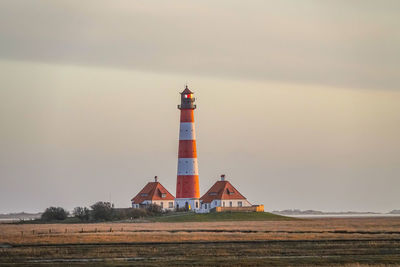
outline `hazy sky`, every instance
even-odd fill
[[[266,210],[295,208],[299,209],[385,211],[400,209],[400,1],[394,1],[168,1],[140,1],[2,0],[0,8],[0,212],[27,211],[40,211],[51,205],[63,206],[68,209],[110,199],[119,207],[129,207],[131,198],[156,174],[168,190],[175,195],[179,123],[179,93],[187,82],[196,95],[198,108],[195,113],[201,193],[205,193],[222,172],[253,204],[264,203]]]

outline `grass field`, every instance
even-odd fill
[[[226,221],[263,221],[286,220],[295,220],[292,218],[278,215],[266,212],[228,212],[210,213],[206,213],[202,214],[189,212],[191,213],[181,213],[156,217],[150,217],[149,221],[150,220],[156,222],[203,222]]]
[[[400,218],[336,218],[330,219],[233,221],[183,222],[117,223],[77,224],[0,224],[0,265],[15,263],[32,265],[36,264],[49,266],[74,264],[97,265],[105,264],[146,266],[171,265],[202,266],[206,265],[223,266],[260,266],[271,265],[276,266],[341,265],[358,266],[362,264],[383,266],[400,264]]]

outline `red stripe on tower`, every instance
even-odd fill
[[[194,122],[194,110],[196,109],[195,100],[192,93],[187,86],[181,94],[181,104],[177,108],[181,110],[180,119],[180,130],[179,139],[178,162],[177,181],[176,198],[175,200],[177,208],[185,208],[191,210],[200,208],[199,199],[200,195],[199,190],[199,183],[195,131]]]

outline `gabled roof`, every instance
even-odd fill
[[[204,203],[210,203],[214,200],[219,200],[240,199],[246,199],[239,191],[234,188],[232,184],[228,181],[218,181],[199,199]]]
[[[139,204],[146,200],[174,200],[175,198],[172,194],[167,191],[159,182],[149,182],[131,201],[137,204]],[[165,193],[165,197],[161,197],[164,195]]]
[[[184,90],[181,94],[193,94],[193,93],[190,89],[189,91],[187,84]]]

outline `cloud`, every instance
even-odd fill
[[[2,2],[0,12],[0,58],[10,60],[36,61],[53,63],[95,65],[159,72],[186,74],[196,74],[221,77],[319,84],[362,88],[395,89],[399,88],[400,62],[400,38],[398,33],[400,4],[395,1],[382,2],[366,1],[356,2],[338,1],[313,1],[276,3],[271,1],[200,1],[111,1],[38,1],[28,0],[23,2],[8,0]]]

